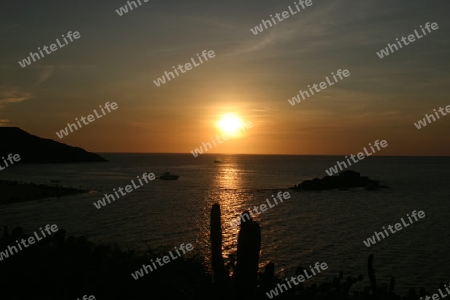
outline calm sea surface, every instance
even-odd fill
[[[344,158],[327,156],[283,156],[239,155],[221,156],[222,164],[212,163],[217,156],[205,155],[195,158],[191,155],[159,154],[100,154],[111,161],[106,163],[49,165],[13,165],[0,172],[0,179],[18,180],[49,184],[54,180],[61,180],[61,185],[88,188],[95,191],[88,194],[4,206],[0,206],[0,225],[8,224],[10,228],[20,225],[29,233],[46,224],[56,224],[70,235],[85,235],[96,242],[117,243],[125,249],[143,250],[178,246],[182,243],[192,243],[197,251],[208,259],[209,217],[211,205],[215,202],[221,203],[224,240],[224,257],[236,252],[238,229],[227,227],[227,223],[246,209],[264,203],[272,195],[304,180],[325,176],[325,170]],[[449,236],[450,226],[450,157],[369,157],[351,168],[371,178],[381,180],[391,188],[378,191],[359,189],[345,191],[301,192],[290,191],[291,198],[259,215],[255,219],[261,223],[262,241],[261,267],[270,260],[275,263],[277,274],[291,277],[299,264],[306,267],[317,262],[326,262],[329,267],[318,279],[331,278],[343,269],[345,276],[362,274],[367,285],[367,258],[372,252],[375,256],[375,266],[378,284],[388,284],[391,276],[396,276],[396,291],[404,295],[409,287],[425,287],[431,294],[437,290],[439,283],[450,283],[450,257],[446,254],[450,246]],[[154,180],[101,209],[96,209],[92,203],[114,188],[123,187],[145,172],[158,174],[168,170],[181,176],[177,181]],[[368,248],[362,242],[388,224],[393,225],[414,210],[424,210],[426,217]]]

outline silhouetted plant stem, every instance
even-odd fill
[[[257,278],[258,264],[261,245],[261,234],[260,225],[252,220],[247,210],[241,217],[244,221],[244,216],[248,217],[249,220],[241,222],[238,238],[237,257],[237,282],[238,290],[243,294],[251,293],[255,288],[257,284]]]
[[[371,284],[372,292],[375,297],[376,297],[378,293],[378,289],[374,272],[373,265],[373,259],[374,257],[372,253],[368,258],[368,273]]]
[[[216,202],[212,207],[211,212],[210,225],[210,229],[211,249],[212,257],[213,283],[222,283],[226,275],[222,253],[222,239],[221,218],[221,214],[220,205]]]

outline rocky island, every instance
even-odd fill
[[[29,183],[17,181],[12,181],[0,180],[0,205],[10,204],[29,201],[39,200],[49,198],[66,196],[89,192],[89,190],[82,189],[70,187],[65,187],[54,185],[55,186],[49,185]]]
[[[379,180],[373,180],[366,176],[361,176],[358,172],[351,170],[347,170],[342,172],[335,176],[326,176],[321,179],[317,178],[310,180],[306,180],[297,185],[290,187],[290,189],[297,190],[316,190],[339,189],[344,189],[362,187],[368,190],[375,190],[379,188],[385,188],[388,186],[381,185]]]

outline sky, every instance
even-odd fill
[[[356,154],[376,140],[385,140],[389,143],[377,155],[450,155],[450,116],[441,118],[418,130],[414,124],[436,109],[450,105],[448,94],[450,79],[450,25],[448,0],[425,1],[421,0],[333,1],[312,0],[312,5],[256,35],[250,31],[272,15],[294,8],[294,1],[281,0],[211,1],[147,1],[120,17],[116,11],[128,1],[61,1],[1,0],[0,8],[0,126],[17,126],[32,134],[96,152],[154,152],[189,153],[222,132],[215,124],[224,114],[234,113],[244,122],[251,122],[252,127],[212,149],[209,153],[340,155]],[[438,29],[381,59],[375,54],[397,38],[412,34],[427,22],[438,23]],[[350,76],[293,106],[288,101],[309,85],[318,84],[338,69],[349,70]],[[158,87],[152,82],[175,66],[189,62],[204,50],[214,50],[215,57]],[[56,133],[82,116],[86,117],[107,102],[117,102],[118,108],[60,139]],[[40,47],[49,46],[70,31],[81,33],[79,38],[23,68],[18,63]]]

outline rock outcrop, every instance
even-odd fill
[[[343,189],[361,187],[371,190],[379,188],[386,187],[380,184],[380,182],[376,180],[372,180],[366,176],[361,176],[358,172],[351,170],[347,170],[340,173],[336,176],[326,176],[321,179],[317,178],[310,180],[306,180],[297,185],[290,187],[290,189],[299,190],[315,190],[338,189]]]
[[[96,154],[88,152],[81,148],[77,147],[69,146],[65,144],[48,139],[41,138],[30,134],[27,132],[17,127],[0,127],[0,157],[6,156],[11,153],[20,155],[20,163],[70,163],[93,162],[102,162],[107,160]]]

